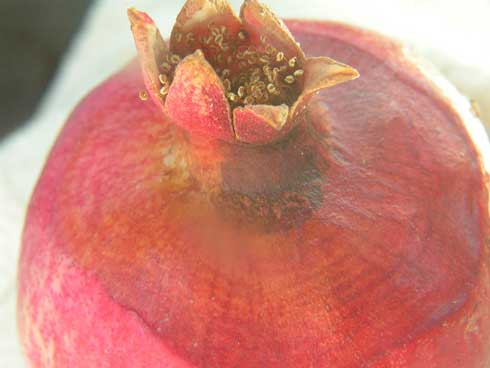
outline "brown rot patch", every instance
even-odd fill
[[[242,225],[251,225],[267,232],[285,230],[301,225],[322,204],[323,196],[321,189],[324,174],[320,168],[326,167],[326,160],[318,150],[316,145],[305,144],[303,138],[298,139],[302,132],[293,135],[290,139],[273,145],[252,148],[246,145],[238,146],[233,146],[228,154],[230,158],[222,163],[222,190],[212,198],[216,206],[226,219]]]

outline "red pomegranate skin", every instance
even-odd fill
[[[73,112],[55,144],[32,198],[26,221],[19,271],[18,322],[23,348],[31,367],[334,367],[490,368],[490,297],[487,181],[478,151],[453,107],[403,54],[402,48],[379,35],[336,23],[288,21],[289,28],[308,55],[327,55],[357,68],[362,78],[334,87],[318,95],[309,106],[309,120],[282,142],[260,147],[191,138],[171,124],[150,101],[142,102],[136,97],[143,86],[139,69],[132,64],[91,92]]]

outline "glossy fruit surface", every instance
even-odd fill
[[[308,107],[308,120],[280,142],[257,147],[190,136],[169,122],[153,104],[137,99],[143,84],[139,71],[133,64],[94,90],[74,111],[55,145],[33,195],[25,227],[19,277],[19,322],[21,339],[31,367],[360,367],[487,368],[490,363],[490,289],[488,231],[488,195],[482,155],[486,148],[478,147],[467,130],[477,122],[459,113],[454,104],[411,62],[398,45],[369,32],[334,23],[291,21],[287,25],[308,56],[328,55],[355,67],[362,74],[360,79],[331,88],[315,97]]]

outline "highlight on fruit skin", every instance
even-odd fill
[[[146,86],[154,102],[180,126],[191,132],[231,142],[237,141],[254,144],[264,144],[283,138],[300,120],[299,115],[303,113],[312,95],[323,89],[357,78],[360,74],[353,68],[327,57],[307,57],[284,24],[268,7],[255,0],[245,0],[238,18],[226,0],[187,0],[176,20],[168,44],[164,41],[152,19],[148,15],[133,8],[127,10],[137,48]]]

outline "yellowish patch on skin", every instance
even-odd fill
[[[51,299],[47,296],[38,302],[37,306],[34,308],[35,303],[23,302],[21,314],[23,319],[22,324],[24,330],[19,332],[24,336],[24,348],[27,353],[33,352],[37,352],[41,358],[42,367],[54,367],[55,347],[54,342],[51,338],[47,338],[42,334],[43,327],[50,315],[54,314],[54,309]],[[29,299],[31,295],[27,295],[23,298]],[[32,316],[36,316],[37,318],[33,320]],[[59,282],[55,287],[59,288]]]
[[[189,138],[182,131],[171,124],[163,124],[150,120],[141,123],[152,135],[160,137],[160,143],[154,148],[158,151],[150,155],[160,158],[155,161],[155,165],[148,165],[145,176],[157,179],[143,184],[150,186],[147,191],[164,191],[172,193],[179,193],[191,189],[195,182],[201,183],[204,192],[210,191],[212,187],[216,187],[222,181],[221,176],[220,164],[223,158],[216,155],[216,151],[206,140],[200,141],[194,136],[192,143],[187,141]],[[151,153],[147,152],[144,154],[147,156]]]
[[[464,333],[465,339],[469,339],[471,335],[476,334],[479,332],[480,328],[480,320],[481,318],[477,311],[478,307],[477,305],[473,307],[473,309],[469,315],[467,315],[463,322],[465,324]]]

